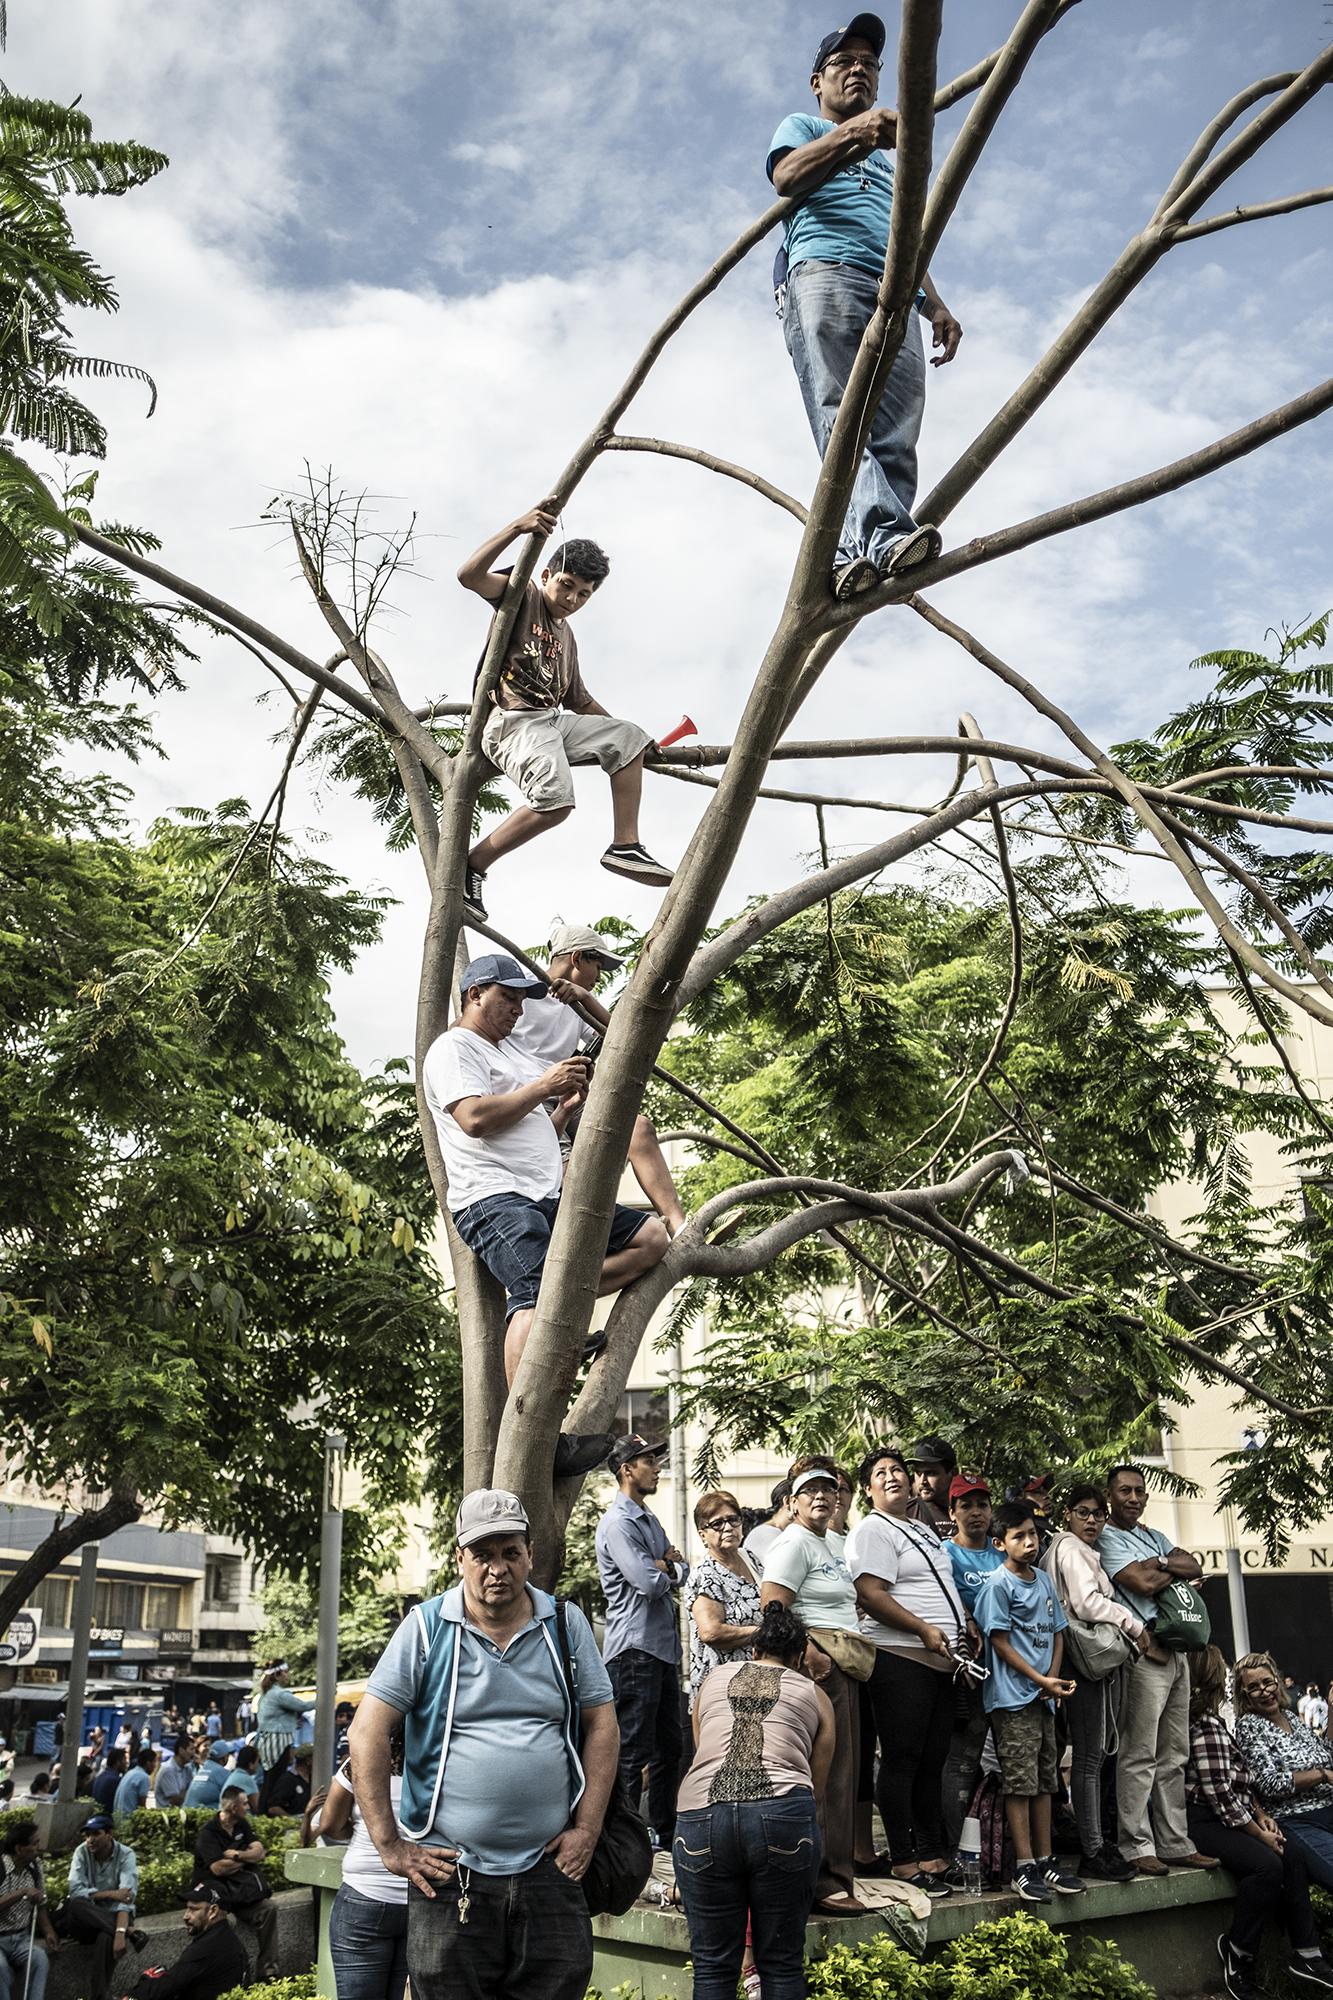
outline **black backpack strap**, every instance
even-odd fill
[[[567,1600],[558,1596],[555,1599],[557,1635],[566,1690],[572,1715],[576,1721],[579,1715],[576,1680],[569,1643],[567,1624]]]

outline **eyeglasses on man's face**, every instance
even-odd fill
[[[849,71],[854,68],[862,68],[878,76],[882,67],[880,61],[871,55],[844,52],[828,57],[822,68],[842,72]]]

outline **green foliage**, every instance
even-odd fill
[[[833,1945],[824,1957],[810,1963],[807,1970],[808,2000],[943,2000],[948,1991],[939,1961],[923,1961],[887,1937],[877,1937],[859,1945]]]
[[[1071,1948],[1064,1935],[1023,1911],[975,1926],[936,1957],[924,1961],[884,1936],[858,1945],[836,1945],[807,1968],[809,2000],[1153,2000],[1153,1992],[1114,1945],[1093,1939]]]
[[[263,1622],[254,1637],[253,1652],[256,1659],[285,1658],[290,1666],[295,1685],[313,1681],[317,1647],[318,1592],[311,1580],[274,1570],[266,1574],[262,1596]],[[369,1672],[402,1614],[402,1601],[396,1595],[353,1583],[342,1591],[338,1627],[338,1663],[340,1679],[358,1679]]]
[[[566,1527],[564,1547],[564,1565],[556,1588],[560,1594],[573,1599],[590,1619],[604,1614],[605,1604],[596,1560],[595,1535],[604,1510],[604,1497],[600,1501],[594,1484],[588,1481],[582,1488]]]
[[[316,1972],[312,1969],[309,1973],[292,1975],[233,1989],[222,1995],[220,2000],[324,2000],[316,1991]]]
[[[417,1248],[436,1223],[406,1064],[366,1078],[348,1062],[332,1021],[327,980],[377,937],[382,908],[284,837],[258,832],[242,800],[157,822],[141,842],[125,837],[123,786],[103,773],[109,757],[152,750],[142,716],[93,700],[72,711],[56,707],[37,676],[0,669],[0,936],[0,1080],[8,1115],[0,1136],[0,1375],[8,1444],[25,1475],[54,1495],[76,1480],[95,1491],[127,1484],[166,1513],[235,1533],[266,1557],[299,1569],[314,1553],[325,1428],[351,1437],[365,1500],[348,1524],[348,1571],[383,1572],[396,1508],[419,1491],[421,1442],[446,1472],[457,1449],[459,1378],[452,1318],[436,1266]]]

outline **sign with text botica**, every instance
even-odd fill
[[[1301,1574],[1326,1574],[1333,1578],[1333,1545],[1292,1543],[1283,1557],[1272,1563],[1260,1545],[1242,1545],[1238,1551],[1243,1571],[1286,1575]],[[1205,1579],[1213,1575],[1226,1574],[1227,1552],[1224,1548],[1196,1548],[1191,1552],[1202,1568]]]

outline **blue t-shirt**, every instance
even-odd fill
[[[120,1780],[114,1796],[113,1812],[117,1818],[126,1816],[143,1807],[148,1797],[151,1782],[148,1771],[135,1764]]]
[[[977,1594],[981,1586],[992,1571],[1003,1566],[1005,1558],[989,1541],[981,1551],[960,1546],[955,1540],[944,1544],[953,1567],[955,1584],[966,1610],[974,1616]]]
[[[991,1673],[983,1686],[986,1711],[1021,1708],[1044,1698],[1031,1680],[999,1658],[990,1635],[1004,1631],[1018,1655],[1042,1675],[1051,1672],[1055,1634],[1067,1627],[1067,1620],[1048,1577],[1038,1569],[1030,1580],[1017,1575],[1003,1563],[982,1582],[972,1614],[987,1639],[985,1663]]]
[[[1141,1593],[1122,1588],[1116,1581],[1117,1573],[1129,1564],[1168,1555],[1173,1545],[1165,1536],[1153,1529],[1140,1525],[1130,1529],[1123,1529],[1108,1521],[1099,1534],[1096,1547],[1105,1571],[1112,1581],[1115,1596],[1146,1624],[1152,1624],[1158,1614],[1155,1600]]]
[[[436,1816],[427,1843],[457,1847],[462,1864],[488,1874],[524,1873],[570,1821],[571,1769],[564,1737],[565,1699],[561,1670],[540,1629],[544,1621],[535,1615],[509,1642],[503,1653],[470,1623],[458,1626],[459,1668],[452,1725]],[[367,1682],[368,1692],[405,1714],[417,1704],[423,1667],[420,1625],[410,1614],[394,1634]],[[595,1708],[612,1702],[612,1687],[585,1616],[572,1604],[567,1609],[567,1633],[582,1707]]]
[[[789,269],[806,260],[849,263],[878,277],[882,274],[889,233],[895,170],[886,152],[877,149],[861,160],[848,163],[807,196],[785,222],[784,237]],[[772,139],[765,167],[770,181],[781,156],[837,129],[833,122],[805,112],[785,116]]]

